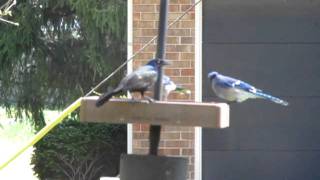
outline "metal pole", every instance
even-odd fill
[[[159,20],[158,33],[157,52],[156,57],[158,60],[158,76],[157,81],[155,85],[154,92],[154,99],[157,100],[161,100],[162,81],[163,71],[162,66],[162,62],[165,56],[166,46],[167,23],[168,11],[168,1],[170,0],[161,0],[160,5],[160,13]],[[158,153],[158,148],[160,139],[161,127],[160,125],[151,125],[150,128],[150,135],[149,139],[150,141],[150,145],[149,154],[152,155],[157,155]]]

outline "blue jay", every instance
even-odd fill
[[[188,94],[192,93],[189,91],[191,90],[189,90],[185,88],[175,84],[168,76],[164,75],[162,81],[163,85],[162,86],[162,98],[163,100],[167,100],[167,98],[172,91],[181,92],[179,93]]]
[[[228,101],[235,102],[242,102],[248,99],[251,99],[260,98],[269,100],[275,103],[281,104],[281,105],[285,106],[289,105],[289,103],[276,97],[263,93],[263,91],[259,89],[257,89],[253,86],[240,80],[235,79],[227,76],[222,75],[216,72],[210,72],[208,75],[209,80],[210,78],[211,86],[213,90],[217,96]]]
[[[157,79],[158,60],[156,59],[151,59],[146,65],[142,66],[128,75],[122,79],[118,86],[113,90],[104,94],[101,96],[99,98],[96,102],[96,106],[98,107],[102,105],[106,102],[113,96],[119,93],[128,91],[131,92],[140,92],[142,97],[144,97],[144,92],[151,88],[153,86]],[[161,65],[166,65],[170,64],[166,61],[164,60],[160,62],[164,63]]]

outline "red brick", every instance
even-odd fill
[[[133,36],[136,37],[141,36],[142,32],[141,34],[141,29],[134,29],[133,32]]]
[[[132,69],[135,69],[143,65],[144,64],[140,61],[133,61],[133,64],[134,68]]]
[[[168,140],[166,141],[165,142],[165,147],[183,147],[181,148],[186,147],[190,147],[190,141],[173,140]]]
[[[178,148],[169,149],[167,148],[162,148],[160,149],[159,150],[159,154],[162,155],[171,155],[175,156],[180,155],[180,149]]]
[[[181,7],[181,11],[183,11],[183,12],[189,9],[192,5],[191,4],[189,5],[190,4],[186,5],[182,4]],[[194,12],[195,11],[194,7],[189,11],[193,11]]]
[[[160,140],[159,147],[160,148],[165,148],[165,144],[164,140]]]
[[[133,131],[140,131],[141,130],[140,125],[141,124],[133,124]]]
[[[193,20],[183,20],[181,21],[180,22],[180,28],[183,28],[194,29],[195,23]],[[193,32],[192,35],[194,34]]]
[[[181,44],[194,44],[194,37],[181,37]]]
[[[141,36],[153,36],[157,35],[158,31],[155,29],[141,29]]]
[[[167,52],[178,52],[178,49],[177,51],[176,45],[167,45],[166,48]]]
[[[147,60],[143,61],[139,61],[141,60],[137,61],[134,61],[133,65],[134,63],[134,69],[135,69],[143,65],[145,65],[148,61]]]
[[[184,77],[178,76],[180,77],[171,77],[172,81],[176,82],[177,83],[183,83],[181,84],[186,83],[191,83],[192,81],[190,77]]]
[[[166,38],[167,44],[175,44],[179,43],[179,37],[168,37]]]
[[[135,12],[155,12],[155,5],[134,5],[133,10]]]
[[[194,46],[192,45],[167,45],[166,47],[168,52],[194,52]]]
[[[179,0],[179,3],[182,4],[191,4],[192,2],[192,0]]]
[[[180,24],[179,20],[178,22],[169,21],[168,23],[169,29],[177,29],[181,27]]]
[[[194,69],[182,69],[181,72],[181,76],[194,76]]]
[[[172,126],[165,126],[164,125],[163,130],[173,132],[193,132],[194,128],[192,127],[186,127]]]
[[[150,45],[144,49],[144,52],[155,52],[156,48],[156,45]]]
[[[167,67],[168,69],[171,68],[191,68],[191,64],[190,63],[192,62],[188,61],[170,61],[173,63]]]
[[[170,13],[168,17],[168,20],[175,20],[181,16],[181,13]],[[185,20],[193,20],[194,18],[194,13],[189,13],[185,15],[184,15],[182,19]]]
[[[137,55],[136,58],[139,59],[148,60],[153,58],[154,54],[152,53],[141,53]]]
[[[180,154],[185,155],[194,155],[194,149],[192,148],[184,148],[183,150],[182,148],[182,153]]]
[[[181,139],[186,140],[190,140],[194,139],[194,134],[189,132],[188,133],[184,132],[182,132],[181,135]]]
[[[194,52],[194,46],[192,45],[178,45],[176,46],[179,52]]]
[[[192,52],[188,53],[181,53],[181,54],[180,58],[181,56],[181,60],[193,60],[195,58],[195,54]]]
[[[168,76],[180,76],[181,72],[180,74],[180,69],[165,69],[165,74]]]
[[[133,136],[134,139],[147,139],[149,137],[149,133],[144,132],[140,132],[138,133],[134,133]]]
[[[134,148],[133,151],[134,154],[147,154],[148,153],[148,149],[146,148]]]
[[[149,42],[152,38],[153,37],[135,37],[133,41],[135,42],[133,43],[140,43],[144,45],[145,44]],[[155,39],[151,44],[155,45],[156,43]]]
[[[168,132],[164,131],[161,135],[161,138],[164,139],[172,139],[179,140],[180,138],[180,132]]]
[[[195,67],[195,62],[193,61],[189,62],[191,63],[191,67]]]
[[[141,131],[149,131],[149,129],[150,125],[148,124],[142,124],[140,125],[141,127]]]
[[[133,4],[140,4],[141,2],[141,0],[133,0]]]
[[[170,0],[170,3],[173,4],[179,4],[179,0]]]
[[[140,0],[140,3],[143,4],[159,4],[160,2],[160,0]]]
[[[138,51],[142,46],[139,44],[134,44],[133,47],[133,51]]]
[[[154,28],[152,29],[156,28],[154,22],[155,21],[134,21],[133,23],[133,27],[137,29],[138,28]]]
[[[180,12],[180,5],[169,5],[169,12]]]
[[[133,13],[133,21],[139,21],[141,18],[141,13]]]
[[[140,16],[141,20],[158,20],[159,18],[159,14],[157,13],[141,13],[141,18]]]
[[[180,5],[176,4],[169,4],[169,13],[176,12],[180,12]],[[156,5],[156,12],[158,12],[159,14],[160,9],[160,5]]]
[[[168,31],[168,36],[189,36],[191,35],[191,31],[188,29],[171,29],[169,30]]]
[[[194,35],[195,33],[195,29],[191,29],[191,34]]]
[[[137,140],[133,141],[134,145],[136,145],[136,147],[148,147],[149,145],[149,141],[147,139],[143,139],[141,140]]]
[[[166,53],[166,57],[164,58],[171,60],[179,60],[180,55],[178,54],[180,53]]]

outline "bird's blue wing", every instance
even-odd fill
[[[234,88],[240,89],[248,92],[254,93],[258,91],[255,87],[245,82],[239,80],[234,83]]]
[[[260,92],[262,90],[257,89],[253,86],[247,83],[240,80],[225,76],[221,76],[220,78],[219,85],[228,88],[234,88],[242,90],[253,93],[258,92],[256,91]]]
[[[233,79],[225,76],[220,75],[220,76],[216,78],[216,82],[215,82],[217,86],[219,86],[225,88],[231,88],[235,87],[233,85],[233,81],[234,83]]]

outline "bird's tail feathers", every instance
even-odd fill
[[[99,107],[101,106],[106,102],[114,95],[119,93],[123,91],[120,89],[116,89],[114,90],[113,90],[104,94],[101,96],[99,98],[96,102],[96,106]]]
[[[256,96],[261,98],[269,100],[275,103],[280,104],[284,106],[288,106],[289,104],[288,102],[273,96],[266,94],[262,92],[259,91],[255,93]]]

